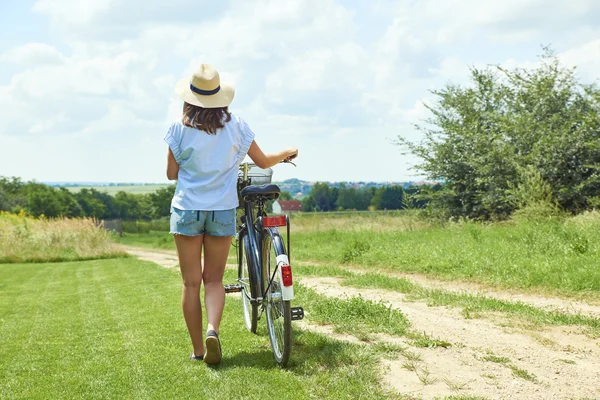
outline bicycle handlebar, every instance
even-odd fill
[[[241,163],[239,167],[240,170],[244,170],[242,169],[247,168],[257,167],[259,166],[254,163]],[[296,157],[292,157],[291,159],[285,159],[279,162],[279,164],[286,163],[292,164],[292,165],[296,166],[296,164],[291,161],[291,160]]]

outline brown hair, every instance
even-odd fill
[[[183,109],[182,123],[186,126],[204,131],[208,134],[216,134],[217,130],[224,127],[224,124],[231,120],[231,115],[228,110],[228,107],[214,108],[205,108],[197,106],[184,102]]]

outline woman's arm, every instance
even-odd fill
[[[260,148],[255,141],[253,141],[248,151],[248,155],[257,166],[264,169],[269,168],[273,166],[286,159],[290,159],[295,158],[298,154],[297,148],[289,148],[282,151],[276,153],[264,154]]]
[[[168,152],[167,169],[167,178],[170,180],[177,180],[178,178],[179,166],[176,161],[174,156],[170,148],[169,148]]]

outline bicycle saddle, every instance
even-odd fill
[[[242,198],[253,197],[259,196],[266,197],[270,199],[278,198],[280,193],[280,189],[277,185],[273,184],[265,184],[260,186],[252,185],[248,186],[241,190],[240,194]]]

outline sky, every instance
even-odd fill
[[[229,110],[245,119],[256,134],[256,141],[266,153],[296,146],[300,151],[296,166],[276,165],[274,180],[297,178],[310,181],[404,181],[424,178],[412,167],[419,162],[394,144],[398,135],[417,142],[422,136],[414,127],[429,116],[424,104],[434,104],[431,92],[449,83],[468,84],[469,68],[493,65],[532,67],[539,59],[543,45],[551,45],[565,65],[576,66],[580,79],[588,84],[600,79],[600,0],[347,0],[225,0],[0,0],[0,175],[44,182],[166,182],[166,145],[162,140],[171,121],[180,118],[182,103],[173,90],[177,80],[189,76],[200,63],[211,63],[220,73],[222,81],[234,84],[237,94]]]

